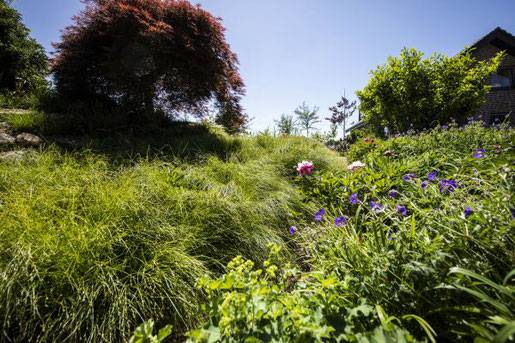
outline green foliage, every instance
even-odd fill
[[[149,137],[113,136],[84,142],[88,149],[65,152],[54,146],[42,151],[30,151],[19,161],[0,161],[0,267],[0,317],[4,318],[0,341],[78,341],[109,342],[127,340],[129,332],[145,318],[154,318],[159,326],[173,323],[176,336],[195,325],[204,295],[194,287],[199,276],[218,275],[233,257],[242,255],[259,263],[267,258],[269,242],[284,246],[288,239],[288,222],[299,221],[314,210],[313,205],[304,202],[298,188],[291,182],[295,172],[293,166],[302,158],[312,159],[320,168],[337,167],[340,159],[319,144],[300,137],[277,138],[262,136],[250,138],[230,137],[215,128],[198,127],[166,128]]]
[[[506,276],[501,284],[496,283],[491,280],[471,271],[456,267],[451,269],[450,273],[463,276],[470,286],[466,287],[462,285],[463,279],[456,282],[454,286],[458,290],[463,291],[474,297],[478,302],[478,308],[467,308],[463,310],[477,315],[474,321],[470,320],[468,324],[476,336],[474,341],[479,343],[488,342],[493,342],[500,343],[509,341],[511,337],[515,336],[515,315],[512,310],[515,309],[515,286],[509,285],[515,277],[515,268]]]
[[[512,285],[515,245],[514,204],[510,197],[514,180],[513,165],[515,130],[504,127],[485,128],[477,123],[462,128],[436,129],[416,136],[403,136],[385,141],[379,140],[359,157],[367,166],[352,173],[330,170],[315,172],[313,176],[300,178],[306,196],[325,208],[325,216],[319,221],[297,225],[296,240],[302,270],[274,257],[276,249],[272,247],[272,258],[261,268],[254,268],[252,263],[241,258],[233,260],[227,274],[217,279],[204,278],[200,284],[211,300],[205,306],[210,319],[189,335],[192,342],[244,341],[251,342],[271,341],[280,342],[329,341],[350,342],[368,339],[374,342],[373,335],[399,335],[394,338],[381,338],[376,341],[393,341],[428,340],[433,342],[508,341],[513,339],[513,322],[514,294]],[[455,180],[457,188],[452,191],[443,191],[439,183],[444,180]],[[340,226],[335,225],[335,217],[346,217],[346,223]],[[350,203],[350,196],[358,193],[357,204]],[[429,172],[437,172],[436,179],[428,180]],[[409,213],[398,210],[397,205],[405,206]],[[386,150],[394,150],[394,154],[384,155]],[[477,156],[477,148],[485,149]],[[395,198],[388,194],[395,189]],[[404,175],[415,173],[405,180]]]
[[[39,100],[38,95],[34,94],[29,94],[19,95],[13,92],[5,92],[5,94],[0,94],[0,108],[15,109],[33,109],[39,106]]]
[[[277,125],[280,134],[287,135],[291,135],[295,133],[297,124],[296,121],[292,115],[288,115],[282,114],[279,120],[275,121]]]
[[[157,336],[153,335],[154,324],[153,320],[149,320],[137,328],[128,343],[161,343],[171,334],[172,330],[172,326],[168,325],[161,329],[159,331]]]
[[[306,137],[309,137],[309,131],[315,129],[316,129],[314,125],[321,122],[317,113],[319,109],[316,105],[312,109],[304,103],[294,110],[294,112],[297,117],[298,123],[300,128],[306,130]]]
[[[380,305],[390,314],[397,317],[409,313],[425,319],[435,330],[443,341],[468,341],[477,334],[468,325],[479,325],[485,318],[478,319],[475,308],[486,314],[479,301],[463,293],[457,296],[453,277],[447,273],[454,267],[467,268],[498,282],[512,269],[515,262],[512,252],[515,248],[514,236],[513,200],[509,198],[514,184],[513,159],[514,130],[505,128],[485,128],[478,124],[471,124],[461,130],[452,125],[447,131],[439,128],[415,137],[409,135],[379,142],[357,157],[367,166],[355,173],[325,172],[314,176],[307,191],[309,196],[322,201],[333,216],[347,216],[347,223],[343,228],[334,227],[330,218],[322,225],[327,231],[320,234],[320,229],[304,229],[306,254],[313,255],[313,268],[341,278],[350,277],[356,278],[357,282],[349,287],[353,290],[354,301],[365,296],[371,303]],[[443,179],[455,180],[458,187],[454,192],[443,192],[439,184]],[[509,308],[513,307],[513,300],[498,293],[490,297]],[[474,158],[477,147],[486,150],[483,158]],[[426,176],[433,171],[438,172],[438,180],[428,181]],[[355,205],[348,200],[356,192],[361,200]],[[400,214],[396,205],[405,206],[410,215]],[[379,212],[372,208],[371,201],[381,204]],[[405,181],[402,177],[415,172],[413,180]],[[398,195],[395,199],[387,194],[394,189]],[[395,152],[390,157],[383,154],[388,150]],[[360,142],[355,149],[359,149],[368,143]],[[418,333],[414,327],[408,326],[409,332]],[[465,210],[469,206],[472,214],[467,216]],[[427,189],[422,188],[423,182],[428,182]]]
[[[13,129],[17,131],[31,131],[37,128],[42,128],[45,124],[45,117],[42,113],[37,111],[25,112],[10,112],[2,113],[0,109],[0,121],[4,121],[8,122]]]
[[[400,57],[389,57],[386,64],[379,67],[371,72],[371,78],[367,86],[361,91],[357,92],[360,103],[360,108],[365,120],[378,135],[384,135],[384,128],[387,127],[393,133],[405,132],[410,129],[417,129],[428,128],[447,123],[453,118],[459,122],[463,122],[468,116],[474,115],[485,100],[485,96],[489,91],[490,87],[486,85],[488,80],[498,67],[502,58],[502,53],[490,60],[477,62],[471,55],[469,50],[452,57],[434,54],[425,60],[422,53],[412,49],[403,48]]]
[[[302,273],[279,259],[279,247],[271,245],[271,255],[261,268],[254,268],[254,263],[237,256],[228,266],[229,272],[218,279],[200,279],[199,286],[208,294],[209,300],[204,307],[210,319],[201,327],[189,333],[189,342],[309,342],[317,341],[337,342],[415,342],[412,336],[398,326],[391,320],[385,320],[382,325],[378,311],[364,300],[356,307],[348,307],[349,303],[346,298],[350,278],[341,279],[334,276],[317,273]],[[381,315],[387,317],[382,311]]]
[[[44,51],[43,47],[33,39],[29,37],[29,30],[23,25],[21,15],[5,0],[0,0],[0,93],[8,98],[12,98],[20,96],[23,98],[25,94],[40,90],[46,87],[45,75],[47,58]],[[4,97],[4,101],[0,100],[0,104],[6,102]]]

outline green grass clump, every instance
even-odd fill
[[[43,114],[37,111],[25,112],[8,112],[2,113],[0,109],[0,121],[4,121],[9,123],[12,128],[17,131],[32,131],[36,127],[43,125],[45,119]]]
[[[125,136],[91,139],[86,148],[67,152],[53,146],[41,151],[32,151],[19,161],[0,162],[0,315],[2,322],[1,341],[75,341],[108,342],[125,340],[130,332],[145,319],[152,317],[161,325],[172,323],[176,336],[197,323],[204,294],[194,286],[199,276],[217,275],[234,256],[241,255],[259,262],[267,258],[267,244],[273,243],[285,247],[289,239],[289,225],[304,218],[313,211],[313,204],[307,203],[293,180],[295,163],[304,159],[314,160],[316,167],[342,167],[342,159],[317,143],[298,137],[230,137],[213,128],[194,126],[188,128],[155,130],[155,136]]]

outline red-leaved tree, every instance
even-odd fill
[[[206,115],[213,104],[220,109],[231,107],[231,111],[221,111],[220,116],[235,116],[219,121],[245,124],[247,118],[238,102],[244,92],[244,84],[239,74],[237,58],[226,41],[220,20],[198,6],[191,5],[188,1],[172,0],[86,0],[86,8],[74,18],[75,23],[64,30],[61,42],[54,44],[56,51],[50,65],[58,92],[71,100],[107,99],[111,102],[138,111],[155,112],[159,110],[172,117],[179,113],[189,113],[200,117]]]

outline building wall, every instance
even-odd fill
[[[513,123],[515,119],[515,88],[509,89],[492,89],[487,96],[487,101],[480,109],[478,114],[483,115],[490,123],[490,117],[492,114],[511,113],[511,122]],[[485,60],[493,57],[501,50],[495,46],[490,44],[488,44],[476,50],[472,54],[479,60]],[[507,54],[504,58],[501,64],[500,69],[512,67],[515,68],[515,56]]]

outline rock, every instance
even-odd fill
[[[4,122],[0,122],[0,131],[1,133],[5,133],[11,135],[12,135],[13,131],[13,129],[8,123]]]
[[[14,143],[16,141],[14,137],[5,132],[1,132],[0,130],[0,146],[6,145],[10,145]]]
[[[33,112],[32,110],[20,109],[10,109],[0,108],[0,113],[9,114],[27,114]]]
[[[27,153],[27,151],[25,150],[16,150],[14,151],[10,151],[2,153],[0,153],[0,161],[9,162],[18,161],[22,159]]]
[[[39,137],[35,135],[28,133],[21,133],[16,136],[16,142],[21,145],[27,147],[33,146],[33,147],[41,145],[44,141]]]

